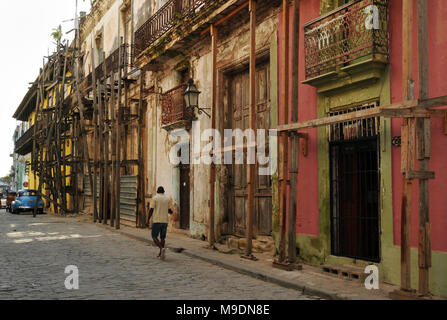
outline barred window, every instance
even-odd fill
[[[370,118],[350,121],[334,124],[329,127],[329,141],[332,142],[343,141],[356,140],[366,138],[370,138],[378,136],[380,132],[380,124],[379,117],[372,117]],[[375,103],[371,103],[359,106],[341,109],[341,110],[332,111],[327,114],[331,117],[349,113],[373,108],[377,107],[378,103],[374,102]]]

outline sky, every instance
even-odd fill
[[[38,75],[39,70],[43,65],[43,57],[48,55],[49,50],[51,54],[55,47],[50,33],[61,24],[65,39],[72,39],[75,33],[64,34],[74,28],[74,21],[66,21],[73,20],[75,16],[76,0],[18,0],[10,1],[0,0],[0,9],[2,16],[0,23],[0,37],[1,41],[0,48],[0,177],[8,175],[12,165],[12,159],[9,155],[13,153],[14,147],[12,137],[18,123],[12,116],[28,90],[30,83],[34,81]],[[78,11],[90,12],[90,1],[78,0]]]

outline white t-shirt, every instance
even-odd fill
[[[153,218],[152,216],[153,222],[154,223],[169,223],[169,213],[168,213],[170,202],[170,198],[165,195],[161,194],[157,194],[155,197],[150,200],[150,209],[154,209]]]

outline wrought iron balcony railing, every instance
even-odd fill
[[[314,78],[370,58],[384,62],[388,62],[389,55],[388,46],[388,0],[357,0],[343,6],[323,16],[304,25],[306,79]]]
[[[95,73],[96,79],[102,79],[104,76],[104,62],[105,64],[107,73],[112,72],[117,72],[119,68],[119,48],[118,48],[108,56],[105,61],[101,62],[95,69]],[[121,46],[121,67],[132,67],[133,59],[132,47],[126,43]],[[87,82],[86,86],[91,86],[92,82],[92,73],[90,73],[82,80]]]
[[[176,122],[183,121],[183,120],[188,121],[192,120],[193,115],[192,111],[186,108],[186,103],[183,94],[188,86],[185,84],[174,88],[168,91],[162,95],[162,125],[165,126],[171,125]]]
[[[147,48],[168,32],[184,18],[194,13],[202,7],[206,2],[210,2],[210,0],[170,0],[163,6],[142,25],[135,33],[135,57],[137,57]]]

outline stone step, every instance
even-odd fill
[[[272,237],[268,237],[262,236],[264,237],[258,237],[252,241],[253,249],[253,253],[269,253],[273,255],[275,252],[275,247],[274,242]],[[232,237],[227,238],[227,247],[234,249],[245,250],[247,243],[247,238],[241,238],[234,236],[230,236]]]
[[[322,271],[326,274],[327,274],[340,278],[348,280],[363,282],[364,282],[368,274],[364,273],[364,271],[362,268],[347,266],[324,265],[323,267],[322,265]]]

